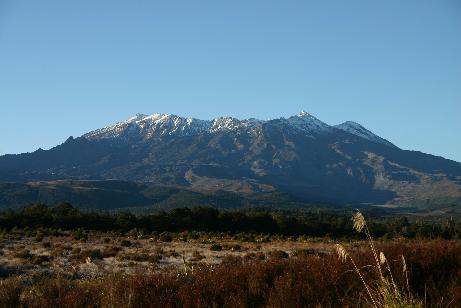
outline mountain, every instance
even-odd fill
[[[348,121],[332,127],[304,111],[295,116],[264,121],[255,119],[240,120],[229,117],[221,117],[209,121],[164,114],[143,115],[139,114],[117,124],[90,132],[78,138],[71,137],[62,144],[48,150],[38,150],[32,153],[0,156],[0,181],[19,182],[69,180],[119,180],[170,186],[205,193],[220,191],[230,191],[245,194],[278,192],[287,193],[303,200],[345,204],[352,203],[388,204],[410,206],[432,206],[452,204],[461,204],[461,163],[419,152],[403,150],[373,133],[357,123]]]
[[[343,123],[335,126],[333,127],[340,129],[344,131],[363,138],[368,140],[372,142],[379,143],[386,145],[390,147],[395,147],[395,145],[394,145],[385,139],[381,138],[365,128],[361,125],[355,122],[351,121],[347,121]]]

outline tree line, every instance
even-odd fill
[[[352,210],[335,211],[314,209],[284,210],[278,210],[263,208],[231,210],[219,210],[209,207],[179,208],[147,215],[137,215],[127,212],[83,211],[66,202],[53,207],[42,204],[31,205],[20,209],[0,211],[0,229],[6,232],[16,229],[34,229],[45,228],[67,230],[85,229],[104,232],[113,231],[124,233],[134,229],[140,230],[145,233],[160,232],[175,232],[192,231],[238,233],[244,232],[275,235],[323,237],[359,237],[353,230],[351,218]],[[414,237],[431,238],[439,237],[448,238],[458,238],[461,233],[461,226],[459,222],[452,219],[441,221],[410,220],[405,217],[392,217],[388,218],[374,217],[368,217],[369,225],[374,236],[392,238],[397,237],[416,238]]]

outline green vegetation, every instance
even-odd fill
[[[65,200],[80,209],[98,209],[113,210],[128,209],[132,212],[146,213],[162,209],[174,209],[180,204],[186,207],[206,206],[223,209],[253,207],[292,208],[301,207],[327,206],[319,203],[315,204],[301,201],[285,193],[275,192],[255,193],[246,195],[227,191],[218,191],[207,193],[201,193],[181,188],[158,186],[151,184],[120,181],[82,181],[63,180],[57,181],[26,183],[0,183],[0,209],[13,208],[18,208],[38,203],[49,204],[57,204]]]
[[[171,232],[175,233],[187,231],[191,237],[195,237],[193,232],[209,232],[234,234],[239,240],[248,241],[255,240],[255,234],[260,234],[259,241],[266,241],[270,239],[263,235],[271,235],[346,238],[363,238],[362,234],[357,234],[352,230],[351,210],[335,211],[326,209],[282,210],[255,209],[237,210],[219,210],[207,207],[183,208],[177,208],[170,211],[161,211],[154,214],[136,216],[127,212],[120,212],[112,213],[100,211],[96,212],[84,212],[66,203],[54,207],[38,204],[15,210],[0,211],[0,232],[8,232],[15,229],[28,230],[42,230],[46,229],[48,234],[57,230],[72,230],[74,238],[85,242],[88,238],[87,229],[101,232],[112,231],[123,233],[132,232],[141,234],[158,233],[161,240],[166,242],[172,240]],[[452,219],[439,221],[411,220],[405,217],[390,217],[384,218],[370,213],[369,227],[370,231],[375,237],[384,238],[432,238],[441,237],[447,239],[457,239],[461,233],[461,223]],[[37,231],[36,238],[39,242],[43,237],[42,231]]]

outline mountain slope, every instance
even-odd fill
[[[204,194],[175,187],[158,186],[144,183],[137,183],[122,181],[85,181],[62,180],[58,181],[45,181],[25,183],[0,183],[0,209],[7,208],[17,208],[27,206],[31,204],[42,203],[52,206],[65,202],[69,202],[76,207],[88,209],[117,209],[137,211],[149,211],[159,209],[168,209],[180,206],[209,206],[219,208],[233,208],[255,206],[298,207],[311,205],[299,202],[287,195],[272,193],[253,194],[245,196],[230,192],[216,192],[208,194]]]
[[[355,122],[351,121],[347,121],[341,124],[337,125],[334,126],[334,127],[342,130],[357,136],[361,137],[370,141],[380,143],[388,146],[395,147],[395,145],[394,145],[388,141],[376,135],[359,124]]]
[[[225,117],[208,121],[169,115],[156,114],[149,116],[138,114],[128,120],[89,133],[77,138],[70,138],[62,144],[49,150],[17,155],[7,155],[0,157],[0,180],[25,182],[39,180],[73,179],[86,180],[105,180],[112,179],[180,186],[202,192],[225,190],[243,193],[281,191],[312,201],[343,203],[362,203],[411,205],[461,203],[461,164],[443,158],[417,152],[403,150],[354,122],[346,122],[337,126],[331,126],[304,112],[295,116],[265,121],[253,119],[243,120]]]

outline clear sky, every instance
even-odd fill
[[[86,132],[127,118],[136,113],[169,113],[206,119],[223,115],[244,118],[254,117],[264,119],[290,116],[304,109],[329,124],[337,124],[347,120],[356,121],[402,148],[417,150],[461,161],[461,0],[314,1],[268,0],[217,1],[184,0],[152,1],[81,0],[77,1],[54,0],[0,0],[0,153],[17,153],[49,148],[62,142],[69,136],[78,136]]]

